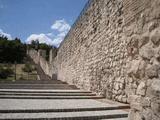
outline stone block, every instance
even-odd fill
[[[160,118],[160,99],[158,99],[151,102],[151,109],[153,110],[154,114]]]
[[[145,82],[141,82],[138,86],[136,93],[137,94],[143,96],[145,96],[146,92],[146,86]]]
[[[160,60],[160,47],[159,47],[155,50],[156,52],[155,56],[156,60],[156,63],[159,64]]]
[[[149,64],[146,69],[146,74],[148,77],[149,78],[157,78],[158,77],[158,73],[160,69],[160,65],[151,65]]]
[[[137,111],[142,111],[143,109],[143,108],[141,104],[142,103],[136,102],[132,102],[130,105],[132,109],[136,110]]]
[[[150,23],[148,28],[149,32],[151,32],[157,28],[158,27],[158,23],[156,22],[152,22]]]
[[[151,45],[150,44],[146,44],[146,45],[142,47],[139,51],[139,53],[142,58],[150,60],[154,55],[154,51]]]
[[[147,97],[145,97],[143,98],[141,103],[143,107],[150,107],[151,105],[151,98]]]
[[[139,48],[140,48],[148,43],[150,38],[149,35],[149,33],[146,33],[142,35],[139,41]]]
[[[130,67],[128,69],[130,70],[127,71],[129,75],[131,75],[132,77],[132,75],[136,77],[137,78],[143,78],[145,74],[145,70],[146,64],[144,60],[140,59],[138,60],[134,60],[131,62],[130,63]]]
[[[152,94],[153,94],[158,97],[160,97],[160,79],[153,79],[153,81],[151,86]]]
[[[143,120],[142,117],[142,116],[138,111],[132,110],[131,110],[129,114],[128,120]]]
[[[144,120],[154,120],[152,119],[153,113],[151,109],[147,108],[148,109],[143,109],[142,113],[142,117],[143,115]]]
[[[151,41],[152,41],[154,45],[159,46],[160,44],[160,30],[158,29],[154,30],[151,34]]]
[[[127,97],[122,97],[122,101],[123,103],[127,103]]]

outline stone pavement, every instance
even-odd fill
[[[45,81],[29,81],[28,82],[24,81],[17,81],[13,83],[7,82],[1,82],[0,85],[0,120],[96,120],[101,119],[106,120],[104,119],[111,120],[127,120],[128,113],[127,108],[128,110],[129,106],[125,104],[121,104],[111,101],[113,102],[105,102],[105,101],[102,96],[96,96],[95,94],[88,91],[79,90],[74,86],[67,85],[66,83],[62,83],[61,81],[53,81],[49,80],[44,82]]]

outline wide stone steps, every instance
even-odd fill
[[[0,92],[0,96],[3,95],[17,96],[21,96],[19,95],[24,96],[96,96],[96,94],[90,93],[71,93],[73,94],[69,93],[29,93],[15,92],[17,93],[13,92]]]
[[[64,93],[68,94],[75,93],[91,93],[89,94],[93,93],[89,91],[77,90],[58,90],[60,89],[56,90],[49,90],[45,89],[47,90],[35,89],[0,89],[0,92],[7,93],[5,92],[16,93]]]
[[[35,81],[37,82],[32,84],[33,80],[27,83],[26,81],[21,82],[15,81],[13,84],[9,82],[6,82],[0,83],[0,120],[98,120],[102,119],[113,120],[127,120],[128,112],[126,109],[129,109],[129,106],[125,104],[114,104],[106,103],[99,101],[103,98],[102,96],[98,96],[95,94],[89,91],[80,90],[78,89],[74,86],[63,83],[58,82],[58,83],[51,81],[51,83],[49,83],[49,79],[47,82],[40,83],[43,81]]]
[[[11,91],[7,90],[2,90],[4,89],[0,90],[0,98],[3,99],[99,99],[103,97],[101,96],[95,96],[97,95],[90,92],[76,91],[72,92],[74,91],[60,91],[62,90],[58,91],[50,91],[50,93],[47,93],[47,91],[30,91],[18,90],[20,91],[16,90],[17,91],[13,90]],[[55,87],[52,84],[53,88]]]
[[[62,84],[0,84],[0,89],[78,89],[76,87],[72,85]]]
[[[3,82],[1,79],[0,84],[66,84],[66,82],[63,82],[59,80],[21,80],[11,81],[7,81],[3,80]]]
[[[100,96],[70,96],[72,95],[68,96],[32,96],[18,95],[15,96],[11,95],[13,96],[9,95],[0,95],[0,99],[101,99],[104,97]]]
[[[129,108],[127,105],[125,106],[115,106],[101,107],[84,108],[72,108],[58,109],[19,109],[5,110],[0,110],[0,113],[39,113],[54,112],[77,112],[84,111],[82,112],[87,111],[99,111],[112,110],[127,109]]]
[[[113,119],[100,119],[103,120],[128,120],[128,118],[115,118]]]
[[[15,99],[11,98],[5,99],[0,99],[0,120],[93,120],[106,119],[121,120],[121,118],[123,118],[122,120],[123,120],[127,119],[128,113],[128,112],[123,110],[130,108],[129,107],[128,105],[118,105],[114,104],[114,105],[109,104],[100,102],[92,99],[81,99],[83,98],[75,99],[69,99],[65,96],[67,98],[63,99],[35,99]],[[81,91],[75,89],[75,93],[70,93],[69,89],[68,91],[67,89],[66,94],[77,94],[76,92],[80,92]],[[4,93],[8,93],[9,90],[5,89],[7,90],[2,89],[1,92],[4,91]],[[58,90],[55,90],[55,93],[59,95]],[[18,91],[11,90],[13,94],[14,93]],[[41,90],[36,90],[36,92],[39,92],[43,90]],[[24,90],[20,92],[22,92],[26,91],[27,93],[28,91]],[[60,90],[60,93],[65,91]],[[46,90],[46,92],[48,91],[50,90]],[[32,91],[33,93],[33,90],[29,90]],[[70,91],[73,92],[73,90]]]
[[[56,119],[61,120],[89,120],[102,119],[119,118],[124,118],[128,116],[128,113],[124,111],[120,110],[104,110],[100,111],[90,111],[74,112],[55,112],[39,113],[13,113],[1,114],[0,117],[1,120],[3,119],[3,120],[7,119],[8,120],[58,120]]]

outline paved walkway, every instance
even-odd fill
[[[17,81],[13,83],[8,82],[0,83],[0,120],[56,120],[100,120],[98,119],[106,120],[104,119],[111,120],[127,120],[128,113],[126,109],[128,109],[128,105],[122,104],[117,103],[112,101],[112,102],[105,101],[102,96],[96,96],[95,94],[88,91],[83,91],[78,89],[77,90],[75,86],[71,86],[66,84],[59,81],[53,81],[49,80],[47,81],[27,81],[29,82],[23,81]]]

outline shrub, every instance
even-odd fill
[[[9,76],[13,74],[14,74],[13,69],[9,68],[6,68],[5,71],[7,74]]]
[[[6,79],[7,78],[7,74],[5,73],[5,69],[2,67],[0,67],[0,78],[2,79]]]
[[[24,80],[26,79],[22,76],[18,79],[20,80]]]
[[[31,65],[29,64],[25,64],[25,66],[21,69],[25,72],[29,72],[28,73],[33,71],[33,69]]]
[[[0,77],[1,79],[5,79],[14,73],[12,69],[8,67],[6,68],[5,68],[1,66],[0,67]]]

